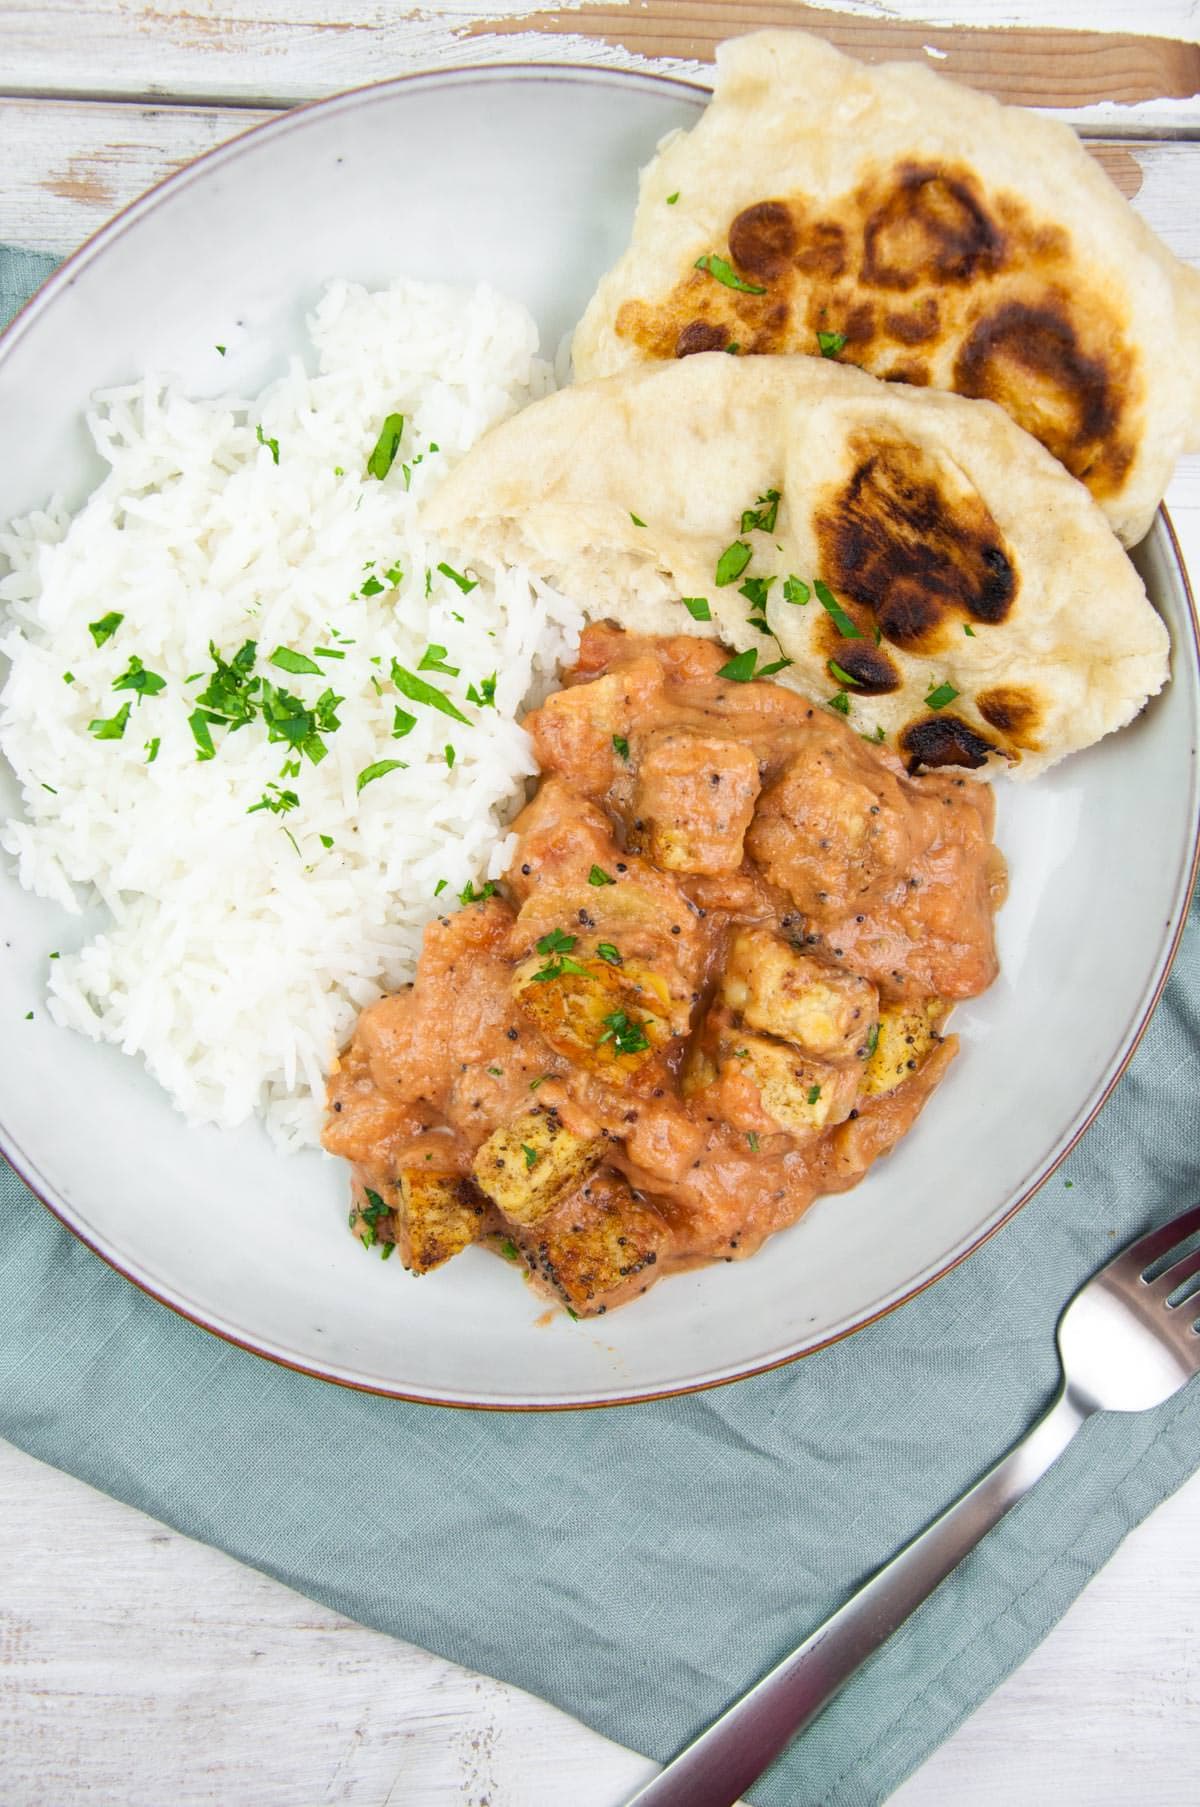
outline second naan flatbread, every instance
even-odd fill
[[[1088,491],[993,404],[879,382],[859,371],[805,356],[733,360],[714,352],[680,362],[652,364],[550,395],[489,432],[446,479],[426,511],[426,524],[467,561],[484,557],[526,567],[572,594],[593,619],[609,617],[641,632],[717,634],[744,655],[734,676],[773,675],[840,713],[859,732],[892,745],[912,770],[945,764],[981,769],[1003,765],[1025,778],[1128,722],[1167,679],[1168,636],[1136,572]]]

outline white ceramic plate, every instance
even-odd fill
[[[619,1401],[699,1386],[766,1368],[847,1333],[913,1293],[976,1247],[1054,1169],[1120,1073],[1161,989],[1187,904],[1197,838],[1197,641],[1186,585],[1169,529],[1161,517],[1138,559],[1174,640],[1174,681],[1137,724],[1028,788],[1001,782],[998,839],[1011,864],[1011,896],[998,924],[1003,976],[985,997],[955,1013],[964,1051],[914,1133],[854,1192],[824,1201],[751,1261],[670,1279],[631,1308],[590,1326],[553,1314],[495,1257],[475,1249],[420,1282],[366,1257],[345,1229],[346,1170],[322,1156],[281,1159],[254,1127],[234,1134],[188,1130],[137,1065],[49,1024],[39,990],[49,950],[77,945],[81,926],[19,890],[10,870],[0,874],[5,943],[0,954],[0,1140],[12,1162],[68,1226],[140,1286],[220,1335],[321,1376],[406,1397],[485,1406],[546,1406]],[[401,274],[463,282],[485,277],[532,307],[551,352],[628,236],[638,170],[665,131],[694,122],[705,94],[689,84],[611,71],[513,67],[416,77],[351,94],[290,115],[202,159],[137,203],[71,260],[0,342],[0,518],[24,511],[56,489],[76,505],[101,474],[81,419],[90,391],[154,368],[174,372],[195,392],[253,391],[279,372],[325,279],[338,275],[377,285]],[[16,786],[0,772],[0,812],[17,808]]]

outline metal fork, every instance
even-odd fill
[[[812,1722],[865,1662],[1052,1465],[1092,1412],[1145,1410],[1167,1401],[1200,1370],[1199,1294],[1170,1303],[1173,1295],[1200,1272],[1200,1249],[1180,1254],[1180,1246],[1200,1230],[1200,1205],[1125,1247],[1076,1292],[1060,1318],[1056,1337],[1064,1373],[1051,1408],[982,1478],[857,1590],[839,1609],[634,1796],[628,1807],[731,1807],[796,1734]]]

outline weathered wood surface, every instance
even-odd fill
[[[697,63],[710,62],[717,42],[760,24],[802,25],[819,30],[837,45],[871,61],[898,56],[929,58],[955,78],[1024,104],[1075,110],[1105,103],[1132,106],[1165,99],[1192,105],[1189,116],[1200,125],[1200,54],[1189,5],[1139,7],[1133,16],[1113,3],[1023,9],[1035,27],[1011,27],[1022,8],[978,3],[970,9],[971,25],[912,23],[880,6],[849,3],[842,11],[794,0],[629,0],[622,4],[456,0],[411,7],[375,0],[256,0],[194,0],[179,6],[159,0],[0,0],[0,94],[201,102],[219,99],[249,105],[285,104],[418,68],[493,57],[593,55]],[[998,32],[981,29],[995,20],[1013,28]],[[927,17],[918,5],[889,9]]]
[[[12,1807],[416,1807],[619,1807],[652,1770],[645,1760],[608,1743],[541,1701],[354,1624],[0,1443],[0,1800]],[[1033,1656],[892,1799],[892,1807],[1136,1807],[1196,1807],[1195,1754],[1200,1738],[1200,1641],[1195,1634],[1195,1603],[1200,1597],[1200,1476],[1132,1537]]]

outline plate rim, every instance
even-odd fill
[[[104,1248],[71,1219],[67,1205],[49,1196],[31,1179],[4,1123],[0,1120],[0,1151],[24,1185],[57,1222],[115,1273],[175,1315],[221,1341],[292,1372],[352,1391],[407,1403],[466,1411],[533,1413],[611,1409],[700,1393],[778,1370],[843,1341],[894,1312],[956,1269],[1009,1223],[1058,1170],[1099,1115],[1125,1073],[1155,1013],[1178,954],[1200,868],[1200,800],[1190,825],[1191,848],[1174,908],[1174,927],[1136,1025],[1115,1052],[1115,1065],[1062,1148],[1008,1206],[964,1248],[895,1297],[815,1341],[760,1362],[702,1376],[681,1384],[574,1399],[475,1400],[380,1384],[306,1363],[198,1314],[130,1270],[119,1255]],[[466,63],[447,69],[411,71],[301,103],[245,129],[171,172],[125,205],[62,260],[0,333],[0,363],[4,362],[40,314],[105,247],[168,196],[188,186],[214,163],[233,163],[260,134],[302,129],[313,112],[330,113],[416,86],[434,88],[486,82],[563,80],[605,86],[626,85],[645,91],[711,96],[712,85],[683,76],[581,62]],[[1190,635],[1189,660],[1200,672],[1200,617],[1196,597],[1169,512],[1161,503],[1156,515],[1166,533],[1166,551],[1180,581]]]

